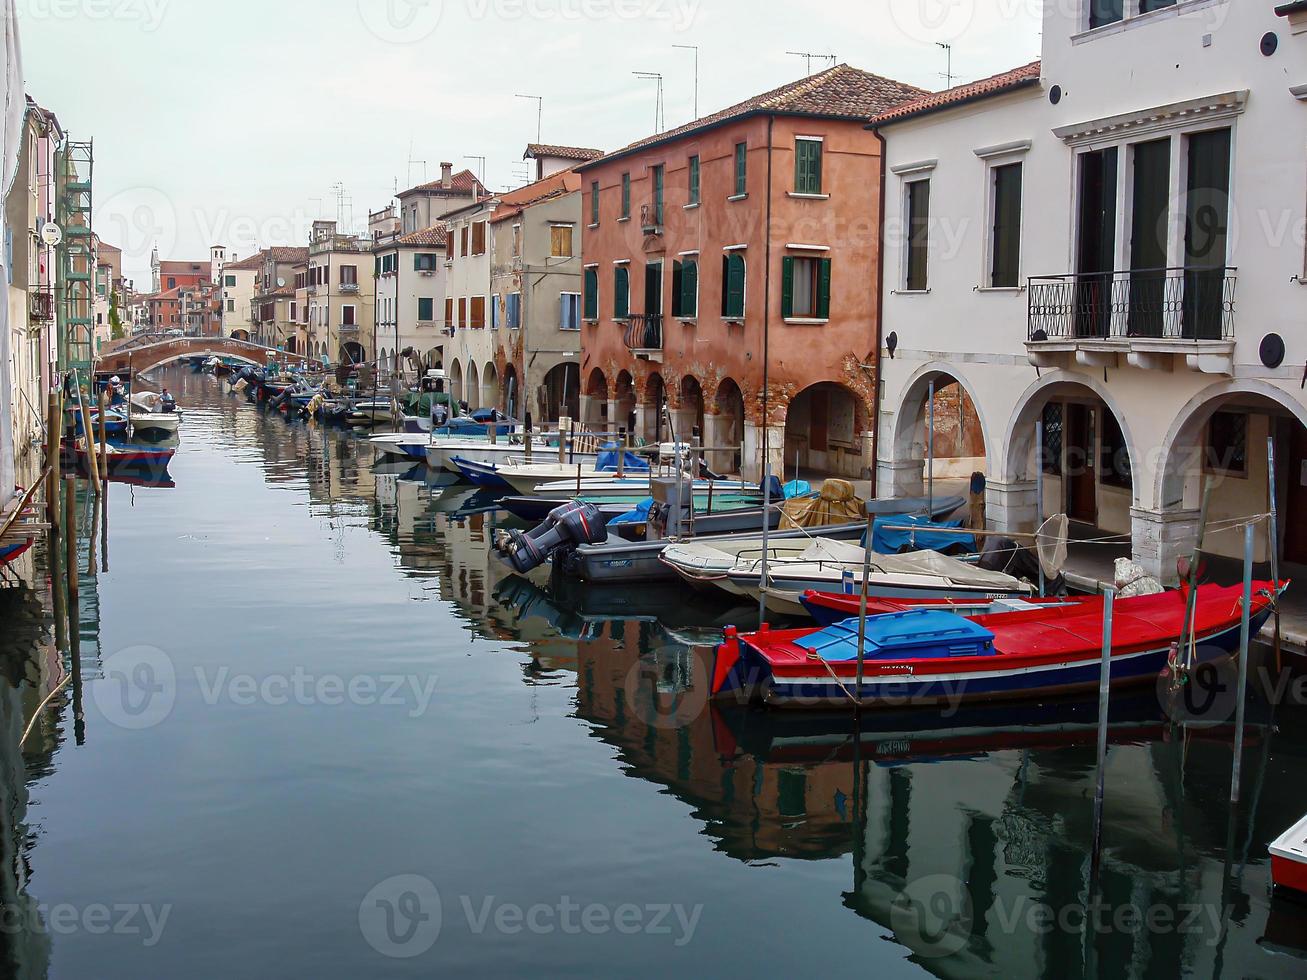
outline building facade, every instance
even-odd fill
[[[275,246],[263,250],[229,269],[250,266],[254,267],[253,294],[249,307],[252,336],[257,343],[294,353],[304,353],[299,338],[300,311],[296,298],[296,274],[298,265],[307,262],[308,249],[304,247]]]
[[[409,350],[430,369],[442,367],[445,342],[444,313],[446,294],[446,233],[442,225],[405,235],[394,232],[376,237],[373,249],[376,284],[377,342],[383,362],[390,364],[389,358]]]
[[[418,185],[402,192],[397,195],[399,226],[400,234],[411,234],[435,226],[444,214],[476,201],[487,195],[485,188],[473,173],[466,169],[454,175],[452,163],[441,163],[441,179]]]
[[[220,271],[221,287],[221,336],[249,340],[254,334],[253,311],[256,281],[262,265],[263,252],[259,252],[241,261],[234,255],[224,263]]]
[[[369,239],[339,233],[336,221],[314,221],[308,252],[308,289],[309,318],[306,353],[332,362],[361,364],[373,361],[377,355],[374,330],[375,280]],[[293,284],[288,280],[285,286],[287,303],[294,299]]]
[[[864,122],[889,107],[922,94],[920,89],[841,65],[579,167],[583,188],[584,309],[581,416],[594,428],[629,427],[648,438],[666,438],[669,416],[679,439],[698,427],[716,466],[756,479],[764,472],[764,447],[770,471],[861,477],[872,474],[876,378],[881,147]]]
[[[497,406],[500,400],[491,304],[490,221],[497,201],[488,198],[445,215],[443,222],[446,234],[446,294],[443,318],[448,339],[445,344],[444,361],[453,397],[472,409]]]
[[[1174,582],[1177,559],[1195,545],[1205,485],[1212,485],[1210,522],[1264,513],[1273,494],[1283,514],[1307,505],[1307,402],[1300,387],[1307,340],[1295,326],[1304,297],[1304,154],[1307,147],[1307,17],[1292,8],[1209,0],[1168,5],[1089,1],[1045,7],[1042,62],[891,110],[875,122],[888,147],[884,330],[897,344],[885,367],[878,459],[881,493],[911,493],[922,488],[925,431],[922,411],[930,391],[957,384],[965,391],[983,435],[989,519],[997,528],[1030,530],[1043,514],[1063,512],[1086,527],[1131,540],[1133,553],[1152,573]],[[1291,519],[1281,522],[1280,557],[1307,562],[1307,534]],[[1236,528],[1208,534],[1207,548],[1228,555],[1242,554],[1242,531]],[[1268,481],[1268,440],[1278,461],[1274,488]],[[1267,534],[1259,532],[1258,558],[1268,557]]]

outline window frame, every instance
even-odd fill
[[[697,207],[701,204],[702,196],[702,167],[700,154],[695,153],[689,157],[687,165],[687,194],[688,198],[687,209]]]
[[[594,323],[599,322],[600,297],[599,278],[599,265],[592,264],[584,267],[583,272],[582,305],[582,321]]]
[[[621,176],[620,221],[630,221],[631,215],[632,182],[630,172],[624,172]]]
[[[733,158],[733,183],[734,193],[729,200],[739,200],[748,197],[748,140],[735,143]]]
[[[579,332],[581,325],[584,320],[583,297],[581,293],[564,290],[560,292],[560,318],[559,329],[568,332]],[[564,300],[568,298],[575,298],[575,326],[568,326],[563,319]]]
[[[575,226],[569,222],[551,222],[550,227],[551,234],[550,239],[550,258],[570,259],[576,257],[575,244]],[[558,234],[564,230],[567,234],[567,253],[558,252],[556,243]]]
[[[748,270],[747,253],[745,249],[727,249],[723,254],[722,307],[722,320],[729,323],[744,324],[747,316],[748,286]],[[737,258],[741,267],[740,305],[738,314],[733,313],[730,308],[731,266]]]
[[[631,319],[631,270],[629,261],[614,262],[614,288],[613,319],[618,322]],[[619,277],[624,277],[624,281]]]
[[[435,322],[435,314],[434,297],[418,297],[417,323],[431,323]],[[423,303],[427,304],[428,316],[422,317]]]
[[[794,195],[802,197],[825,197],[824,190],[824,137],[799,135],[795,137],[795,170]],[[800,147],[806,147],[810,153],[815,147],[815,189],[809,184],[804,183],[805,176],[810,180],[814,176],[810,173],[805,175],[803,153],[800,152]]]
[[[600,184],[598,180],[591,181],[590,210],[590,227],[598,227],[600,223]]]
[[[988,212],[984,288],[992,290],[1019,289],[1023,282],[1022,271],[1024,255],[1025,193],[1025,168],[1023,159],[999,159],[990,162],[987,168]],[[1015,244],[1015,258],[1013,264],[1014,282],[997,282],[997,264],[999,257],[999,181],[1001,172],[1010,172],[1014,167],[1018,175]]]
[[[923,293],[929,291],[929,259],[930,243],[929,226],[930,218],[931,174],[904,178],[904,190],[903,205],[905,237],[903,250],[902,291],[909,293]],[[924,240],[920,242],[922,258],[921,267],[922,278],[919,284],[913,282],[913,253],[918,246],[913,205],[914,189],[925,186]]]
[[[1203,467],[1205,473],[1241,479],[1247,479],[1249,475],[1249,441],[1251,425],[1251,415],[1247,412],[1216,410],[1212,415],[1204,428]],[[1226,467],[1223,461],[1218,461],[1213,442],[1213,424],[1219,417],[1240,419],[1243,429],[1243,455],[1242,468]]]
[[[830,322],[833,259],[827,254],[798,253],[784,256],[782,260],[782,317],[786,322],[797,323],[824,324]],[[794,299],[802,265],[810,279],[812,305],[811,312],[800,312],[794,308]]]

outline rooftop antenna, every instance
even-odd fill
[[[699,117],[699,57],[700,47],[697,45],[683,44],[676,44],[672,46],[677,49],[692,50],[694,53],[694,112],[693,119],[697,120]]]
[[[341,229],[348,229],[352,224],[352,199],[348,194],[344,184],[338,181],[330,187],[336,197],[337,205],[337,226]]]
[[[537,114],[538,118],[537,127],[537,143],[542,142],[543,101],[543,97],[534,95],[517,94],[516,98],[534,101],[537,103]]]
[[[636,71],[631,73],[641,79],[657,81],[655,132],[660,133],[665,130],[664,102],[664,78],[662,74],[651,72]]]
[[[837,62],[837,56],[834,54],[826,54],[807,52],[788,51],[786,54],[791,56],[798,57],[805,59],[806,65],[806,69],[808,76],[812,76],[812,65],[814,60],[829,62],[833,68]]]
[[[942,74],[946,81],[946,88],[953,88],[954,75],[952,71],[952,44],[941,42],[935,44],[946,52],[946,72]]]
[[[466,155],[465,159],[479,162],[478,178],[484,186],[485,178],[486,156]]]
[[[415,185],[412,176],[413,168],[415,164],[421,164],[422,168],[422,180],[425,182],[427,161],[423,160],[415,160],[413,157],[413,142],[411,139],[408,157],[407,180],[410,187]]]

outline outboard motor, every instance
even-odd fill
[[[600,511],[592,504],[571,503],[556,509],[532,532],[512,531],[497,543],[497,549],[513,566],[518,573],[524,574],[538,567],[556,554],[569,551],[581,545],[595,545],[607,543],[608,537],[607,527]]]

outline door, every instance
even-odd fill
[[[1167,255],[1168,255],[1171,140],[1163,139],[1136,145],[1133,149],[1133,193],[1130,248],[1130,299],[1128,317],[1128,332],[1131,337],[1162,337],[1165,329],[1166,304],[1165,300]]]
[[[1096,410],[1090,406],[1072,403],[1067,405],[1065,441],[1066,453],[1065,488],[1067,516],[1072,520],[1091,525],[1097,523],[1097,498]]]
[[[1185,286],[1183,308],[1183,336],[1188,339],[1219,340],[1223,337],[1225,320],[1224,293],[1229,227],[1231,160],[1231,130],[1224,129],[1191,135],[1188,139],[1188,177],[1186,202],[1185,253]]]
[[[1307,428],[1295,421],[1292,425],[1293,430],[1288,457],[1286,508],[1280,522],[1284,538],[1284,561],[1307,564],[1307,520],[1292,520],[1291,515],[1307,513],[1307,465]]]
[[[1116,246],[1117,147],[1081,154],[1079,180],[1079,224],[1077,244],[1077,273],[1075,312],[1075,335],[1085,337],[1107,337],[1111,323],[1113,276]]]

